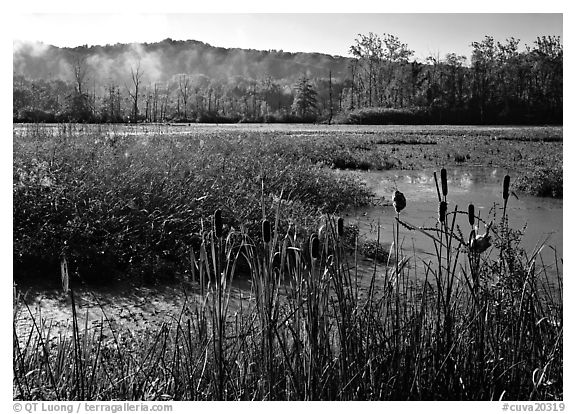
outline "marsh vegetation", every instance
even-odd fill
[[[102,399],[248,400],[379,399],[551,400],[563,398],[563,308],[562,257],[554,253],[543,260],[543,250],[556,252],[555,246],[539,245],[525,249],[522,229],[511,226],[507,212],[526,188],[520,178],[538,165],[547,168],[562,165],[562,128],[278,126],[187,127],[154,125],[126,127],[74,125],[14,126],[14,290],[14,399]],[[410,216],[410,197],[379,200],[359,170],[420,169],[438,172],[438,182],[431,183],[433,203],[438,202],[439,214],[424,228]],[[491,215],[480,215],[477,208],[452,204],[449,184],[441,170],[464,164],[500,167],[513,177],[494,200]],[[141,302],[158,300],[153,294],[169,287],[180,294],[169,312],[124,325],[116,323],[120,310],[100,287],[147,288]],[[379,202],[392,204],[393,225],[368,238],[344,216],[347,210],[373,206]],[[34,307],[33,286],[62,291],[63,282],[65,293],[53,293],[68,312],[70,325],[57,325]],[[432,255],[420,256],[400,245],[403,235],[416,231],[430,242]],[[381,255],[383,232],[391,232],[391,246]],[[87,297],[93,302],[92,317],[88,318]],[[561,197],[563,191],[540,194]]]

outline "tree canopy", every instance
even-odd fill
[[[563,94],[563,46],[559,37],[545,36],[522,48],[518,39],[512,38],[497,42],[491,35],[472,43],[471,57],[449,53],[444,56],[429,56],[424,62],[415,59],[409,46],[393,35],[368,33],[357,37],[351,46],[349,58],[312,53],[293,53],[216,48],[200,42],[167,40],[152,44],[81,47],[72,49],[47,46],[40,52],[32,48],[19,48],[14,51],[13,106],[13,121],[34,122],[74,121],[79,122],[162,122],[166,121],[205,122],[305,122],[317,121],[389,123],[518,124],[562,123]]]

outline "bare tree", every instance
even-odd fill
[[[81,55],[77,54],[73,56],[71,67],[72,67],[74,78],[77,94],[82,95],[83,93],[83,88],[85,80],[88,70],[86,62],[86,56]]]
[[[85,91],[86,79],[88,71],[88,67],[86,61],[86,57],[78,53],[72,55],[72,58],[70,63],[74,80],[74,92],[67,96],[67,111],[71,119],[77,122],[93,120],[95,114],[94,110],[95,104],[95,99],[93,100],[88,91]]]
[[[160,105],[160,117],[161,121],[165,121],[167,116],[167,112],[170,95],[170,84],[168,83],[165,88],[164,91]]]
[[[330,69],[329,74],[329,115],[328,124],[330,125],[332,121],[333,115],[333,105],[332,86],[332,72]]]
[[[191,89],[190,79],[188,75],[180,75],[178,78],[178,86],[179,90],[178,91],[179,95],[182,99],[182,103],[184,108],[184,119],[187,120],[187,112],[188,100],[190,95]]]
[[[121,104],[120,89],[111,80],[105,88],[107,93],[107,95],[104,100],[105,104],[105,109],[103,110],[106,114],[106,119],[110,122],[118,122],[121,117]]]
[[[135,72],[133,67],[130,68],[131,74],[131,78],[134,90],[133,91],[127,87],[127,89],[133,104],[132,117],[132,122],[137,123],[138,119],[139,112],[138,107],[138,98],[141,84],[144,73],[140,67],[140,61],[139,61]]]
[[[153,93],[152,110],[152,118],[153,122],[157,122],[158,118],[158,110],[159,94],[159,90],[158,83],[154,83]]]
[[[152,120],[152,103],[153,96],[151,92],[151,88],[149,87],[146,94],[145,101],[145,121],[147,122],[151,122]]]

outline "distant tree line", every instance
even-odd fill
[[[481,41],[472,43],[472,54],[469,65],[466,57],[450,53],[443,57],[430,55],[424,63],[413,59],[414,52],[393,35],[358,35],[350,49],[347,76],[333,77],[331,69],[327,67],[325,76],[309,77],[304,67],[297,81],[269,76],[256,79],[246,76],[212,77],[202,74],[183,73],[174,75],[165,81],[149,82],[147,72],[138,63],[131,66],[125,82],[111,79],[104,84],[96,84],[85,55],[76,54],[69,62],[73,79],[32,79],[15,73],[13,79],[13,118],[15,122],[309,122],[443,124],[527,124],[562,123],[563,47],[559,37],[543,36],[521,50],[517,39],[511,38],[501,43],[488,36]]]
[[[347,89],[348,111],[360,110],[355,114],[357,121],[372,122],[394,118],[431,123],[473,123],[484,124],[519,123],[523,124],[542,123],[562,123],[563,47],[559,37],[543,37],[536,39],[534,46],[519,50],[519,40],[511,38],[501,43],[488,36],[483,41],[472,43],[472,53],[470,65],[466,65],[466,57],[451,53],[442,58],[430,55],[424,64],[409,59],[414,53],[395,36],[387,35],[381,37],[372,33],[359,36],[350,50],[353,60],[351,67],[351,89]]]

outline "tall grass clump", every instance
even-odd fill
[[[359,179],[351,174],[338,174],[298,152],[297,143],[287,143],[274,136],[215,134],[189,136],[162,134],[119,136],[114,131],[98,130],[77,131],[70,129],[33,130],[14,136],[13,199],[15,273],[18,278],[37,278],[57,280],[60,258],[64,253],[68,258],[72,277],[88,282],[105,283],[115,279],[154,281],[168,281],[189,268],[182,259],[191,246],[198,245],[202,221],[208,220],[216,209],[221,208],[221,226],[224,232],[244,226],[252,236],[258,235],[262,204],[271,209],[283,190],[285,209],[279,225],[285,229],[292,217],[304,233],[314,224],[319,214],[336,212],[368,203],[372,194]]]
[[[104,306],[100,326],[92,327],[75,311],[71,329],[55,335],[49,322],[28,308],[25,300],[15,300],[14,318],[27,313],[33,323],[28,331],[14,330],[14,399],[239,400],[562,400],[563,396],[563,330],[561,258],[554,263],[540,263],[542,246],[529,254],[520,246],[521,232],[509,227],[505,210],[498,202],[490,215],[483,218],[471,204],[465,212],[450,204],[447,174],[443,170],[438,188],[439,216],[435,225],[428,228],[413,226],[403,209],[409,202],[398,189],[395,195],[394,258],[384,265],[376,263],[364,273],[354,252],[350,253],[343,219],[324,214],[311,234],[301,234],[295,220],[283,226],[282,219],[290,207],[282,190],[272,208],[262,202],[259,208],[256,234],[246,226],[228,226],[224,207],[214,209],[205,225],[195,235],[198,241],[187,250],[190,279],[178,314],[144,330],[138,337],[111,325]],[[406,253],[400,244],[402,232],[422,231],[430,240],[434,256],[421,258]],[[237,281],[248,278],[249,288],[241,288]],[[69,280],[72,291],[77,282]]]

